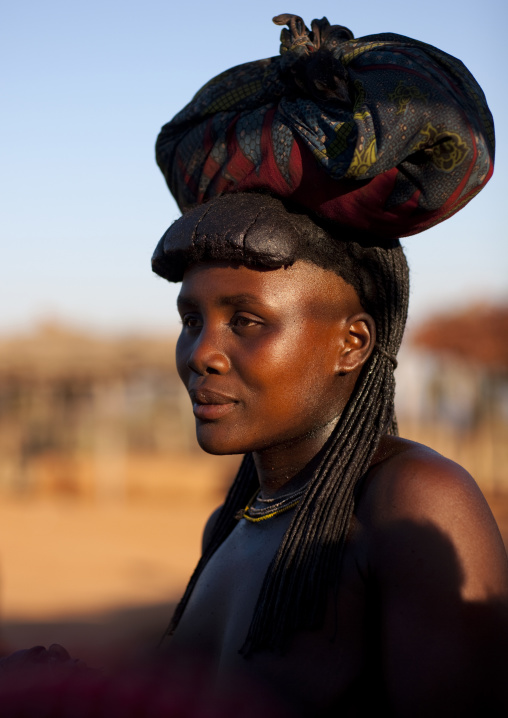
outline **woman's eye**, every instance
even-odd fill
[[[251,317],[243,315],[235,315],[231,321],[231,325],[235,327],[243,328],[260,325],[261,322]]]
[[[202,323],[200,318],[194,315],[185,315],[181,317],[182,326],[190,328],[196,328],[202,326]]]

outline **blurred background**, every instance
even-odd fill
[[[4,108],[1,137],[0,189],[2,197],[0,283],[0,651],[58,641],[89,662],[107,664],[156,644],[199,554],[202,525],[223,495],[239,463],[236,457],[207,457],[196,445],[190,404],[177,379],[173,356],[178,327],[175,300],[178,289],[150,274],[150,256],[159,237],[179,213],[156,166],[153,148],[158,129],[186,104],[201,85],[231,65],[277,54],[280,28],[271,24],[271,16],[287,11],[298,13],[309,23],[316,15],[350,27],[357,37],[390,30],[433,44],[462,59],[483,86],[496,122],[498,144],[496,172],[486,189],[455,217],[421,235],[404,241],[412,272],[411,316],[399,363],[397,405],[402,435],[428,444],[467,467],[486,494],[508,543],[508,248],[504,210],[508,177],[507,116],[503,53],[507,8],[500,1],[430,0],[420,7],[394,0],[389,5],[368,1],[342,7],[327,0],[319,4],[296,0],[287,7],[260,0],[253,5],[227,3],[95,0],[85,3],[29,0],[2,8],[0,47]]]

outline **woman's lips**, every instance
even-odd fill
[[[234,398],[208,389],[198,389],[189,391],[193,404],[193,412],[196,418],[203,420],[212,420],[220,418],[231,411],[237,402]]]
[[[220,418],[231,411],[234,407],[236,403],[232,402],[231,403],[221,404],[205,404],[193,403],[193,412],[196,418],[203,420],[212,420]]]

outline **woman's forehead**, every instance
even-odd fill
[[[321,306],[334,306],[346,304],[348,308],[355,307],[357,312],[362,310],[356,290],[332,270],[325,269],[307,260],[298,260],[291,265],[271,269],[256,267],[242,263],[232,263],[220,261],[201,262],[190,265],[185,272],[179,297],[179,302],[233,304],[235,299],[239,305],[244,300],[273,306],[280,305],[282,309],[286,304],[297,305],[308,308],[317,308]]]

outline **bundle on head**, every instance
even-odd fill
[[[154,253],[153,267],[158,274],[173,281],[181,280],[186,267],[197,262],[218,260],[240,262],[249,266],[274,268],[293,264],[296,260],[306,260],[334,271],[355,288],[364,309],[374,317],[377,331],[377,346],[364,368],[351,397],[327,444],[289,528],[267,573],[244,648],[245,653],[264,647],[283,650],[296,630],[317,627],[323,619],[327,593],[337,579],[341,555],[354,505],[355,490],[368,468],[381,437],[394,429],[394,360],[401,342],[407,314],[409,284],[407,263],[398,241],[380,243],[376,238],[333,225],[272,196],[246,193],[226,195],[189,211],[166,232]],[[259,484],[252,457],[246,455],[216,523],[210,540],[173,618],[169,632],[176,628],[197,580],[208,560],[236,525],[235,516],[246,504]]]
[[[309,31],[299,16],[285,15],[274,19],[290,26],[282,32],[281,56],[235,66],[205,85],[182,111],[163,127],[156,142],[156,159],[181,210],[228,192],[268,189],[340,224],[370,232],[385,238],[398,238],[420,232],[457,212],[478,193],[492,175],[494,158],[494,124],[482,89],[461,61],[432,46],[401,35],[385,33],[355,39],[347,28],[329,24],[326,18],[314,21]]]

